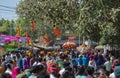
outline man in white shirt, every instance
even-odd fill
[[[106,62],[104,64],[108,73],[110,73],[111,72],[112,64],[110,61],[110,57],[108,57]]]

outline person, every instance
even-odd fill
[[[88,65],[88,58],[87,58],[85,53],[84,52],[82,59],[82,65],[85,67],[89,66]]]
[[[32,67],[36,59],[35,57],[36,57],[34,53],[32,56],[31,54],[30,63],[30,67]]]
[[[28,77],[30,78],[37,78],[38,74],[38,73],[40,70],[38,65],[33,66],[30,70],[31,76]],[[43,67],[42,68],[43,70]]]
[[[62,53],[61,55],[60,53],[58,61],[57,62],[57,63],[61,70],[63,67],[63,62],[64,58]]]
[[[31,75],[30,70],[31,69],[27,69],[25,70],[24,71],[25,75],[28,77]]]
[[[7,63],[4,57],[2,59],[2,64],[1,65],[3,69],[4,73],[6,69],[7,69],[6,66]]]
[[[16,78],[16,77],[20,72],[20,68],[17,66],[13,68],[12,73],[12,78]]]
[[[109,55],[110,59],[110,63],[111,61],[112,63],[115,58],[111,52]]]
[[[79,66],[83,65],[82,64],[82,55],[79,55]]]
[[[32,71],[34,72],[30,74],[32,74],[29,78],[50,78],[50,76],[47,72],[44,66],[42,64],[35,67],[38,68],[34,70],[36,71]],[[33,77],[31,77],[31,76],[32,76]],[[36,77],[36,76],[37,76],[38,77]]]
[[[74,78],[86,78],[85,74],[84,76],[85,70],[86,69],[82,66],[81,66],[79,67],[78,68],[78,73],[76,77]]]
[[[98,56],[97,62],[96,62],[98,70],[103,64],[104,66],[105,60],[105,59],[101,54]]]
[[[114,69],[112,70],[114,70],[109,76],[109,78],[117,78],[114,76],[120,75],[116,73],[119,73],[119,69],[120,71],[119,67],[116,66],[120,66],[120,62],[118,60],[114,62]],[[118,78],[119,78],[119,77],[118,76]]]
[[[9,63],[6,65],[7,69],[5,72],[6,73],[12,75],[12,68],[10,64]]]
[[[13,63],[13,66],[16,67],[16,56],[13,56],[13,61],[12,59]]]
[[[0,78],[12,78],[10,74],[4,73],[0,75]]]
[[[72,60],[72,64],[75,71],[77,70],[77,65],[76,56],[73,56]]]
[[[42,63],[43,59],[40,57],[39,59],[38,57],[38,64],[36,65],[42,65],[40,64],[44,65]]]
[[[28,78],[26,74],[20,73],[22,74],[19,74],[15,77],[18,78]]]
[[[62,74],[60,78],[76,78],[73,76],[74,75],[69,72],[70,71],[65,70]]]
[[[68,61],[64,61],[66,62],[63,62],[63,67],[59,72],[60,75],[62,75],[65,70],[66,67],[70,67],[70,63]]]
[[[13,59],[11,57],[9,53],[9,51],[6,55],[5,59],[7,62]]]
[[[87,76],[86,78],[94,78],[93,73],[94,75],[94,68],[89,66],[88,66],[86,70]]]
[[[111,73],[112,63],[110,60],[110,57],[107,57],[107,60],[104,64],[106,68],[107,74],[109,75]]]
[[[107,78],[106,73],[106,71],[104,69],[100,68],[97,73],[98,77],[96,78]]]
[[[51,70],[51,73],[49,74],[50,76],[50,78],[59,78],[60,76],[59,72],[59,68],[58,68],[55,66],[53,66]]]
[[[4,73],[4,70],[2,66],[0,66],[0,73]]]
[[[27,69],[28,67],[27,59],[24,53],[22,56],[22,66],[23,70]]]
[[[119,62],[120,62],[120,56],[117,56],[116,59],[113,60],[112,65],[112,70],[114,71],[115,64]]]
[[[22,71],[23,69],[23,62],[21,57],[20,54],[15,55],[17,56],[17,65]]]
[[[96,63],[94,59],[94,57],[90,57],[89,64],[87,65],[94,68],[95,71],[97,68]]]

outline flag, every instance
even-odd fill
[[[59,27],[55,27],[54,32],[55,35],[58,36],[61,34],[59,29],[57,28]]]
[[[30,46],[30,40],[28,40],[29,35],[27,31],[26,34],[27,45]]]
[[[21,33],[20,35],[20,27],[18,25],[17,32],[18,37],[20,37]]]
[[[35,26],[35,25],[34,21],[32,21],[32,25],[31,23],[32,27],[33,30]]]
[[[27,40],[27,45],[30,46],[30,40]]]
[[[26,32],[26,38],[28,38],[29,34],[28,36],[28,32]]]

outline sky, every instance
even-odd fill
[[[16,6],[20,3],[18,2],[22,0],[0,0],[0,19],[3,18],[7,20],[13,20],[11,19],[16,20],[18,17],[18,15],[17,15],[15,10]]]
[[[18,18],[18,14],[17,16],[16,12],[14,8],[16,8],[16,7],[19,3],[21,0],[0,0],[0,19],[5,18],[3,19],[9,20],[13,20],[11,19],[16,20]],[[78,3],[82,2],[80,1],[82,0],[78,0]]]

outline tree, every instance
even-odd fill
[[[76,27],[78,27],[78,30],[77,31],[81,33],[82,36],[85,36],[90,39],[94,41],[100,42],[101,44],[105,44],[107,43],[112,45],[116,44],[119,45],[119,41],[120,37],[119,33],[120,29],[119,24],[120,26],[120,7],[119,9],[120,5],[119,6],[120,2],[119,0],[108,0],[110,1],[104,0],[82,0],[82,4],[81,2],[79,10],[80,10],[79,20],[77,22]]]
[[[53,35],[53,30],[56,25],[57,25],[59,29],[60,29],[62,33],[61,35],[64,35],[66,30],[70,30],[71,34],[72,33],[76,32],[74,31],[75,29],[74,25],[76,21],[78,18],[79,13],[78,9],[78,5],[77,0],[23,0],[25,1],[21,1],[17,8],[17,11],[18,15],[28,21],[25,22],[28,23],[30,26],[30,22],[33,20],[34,20],[36,24],[35,28],[38,29],[34,31],[38,31],[35,33],[43,34],[48,33],[51,37],[51,38],[55,37]],[[38,30],[39,28],[39,32]]]
[[[15,28],[14,30],[15,26],[16,26],[14,21],[13,20],[9,21],[10,20],[1,19],[0,22],[0,33],[2,33],[8,35],[15,35]]]
[[[102,44],[106,44],[107,43],[113,45],[120,45],[119,43],[120,37],[120,32],[119,34],[120,29],[119,25],[120,25],[120,2],[119,0],[108,0],[110,1],[104,0],[81,0],[80,4],[79,2],[78,4],[78,0],[22,0],[18,6],[17,7],[17,12],[20,17],[18,20],[20,19],[22,21],[18,23],[23,25],[20,26],[23,28],[24,32],[27,30],[29,31],[32,38],[36,38],[40,35],[38,34],[46,34],[46,33],[52,38],[56,37],[53,34],[53,30],[56,25],[60,30],[62,32],[61,36],[64,36],[66,31],[69,30],[70,32],[70,34],[74,34],[76,35],[80,34],[81,36],[85,36],[86,38],[94,41],[99,42]],[[31,21],[34,20],[35,22],[35,28],[31,33]],[[26,28],[23,27],[24,25]]]

